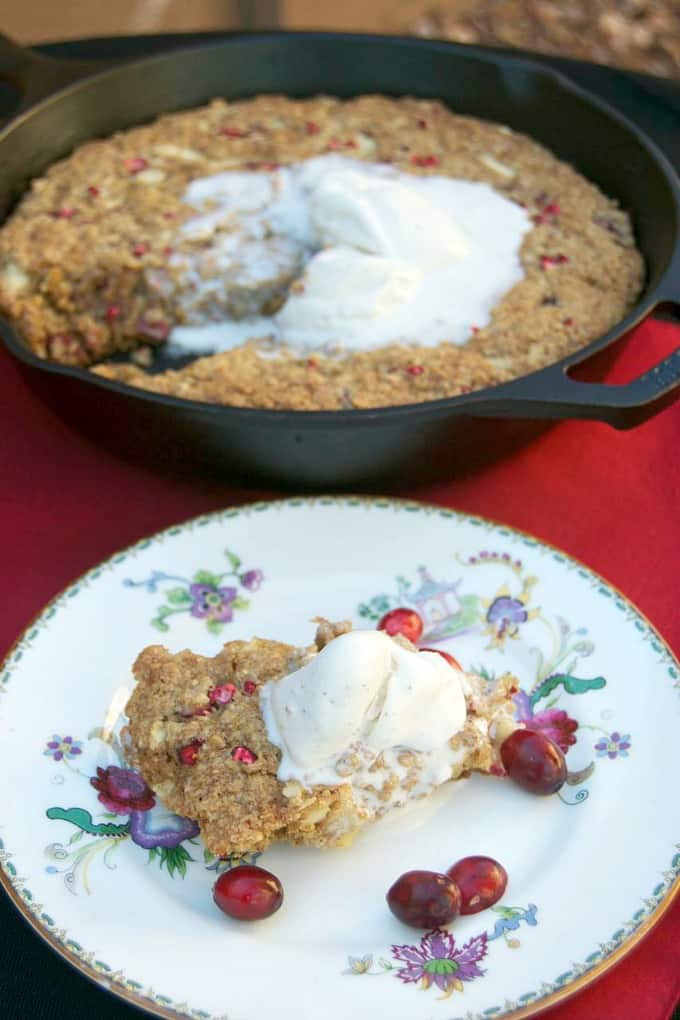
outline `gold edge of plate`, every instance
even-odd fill
[[[507,1013],[498,1014],[496,1020],[519,1020],[536,1015],[571,998],[590,985],[595,983],[633,951],[672,906],[680,890],[680,875],[666,892],[662,900],[654,910],[626,940],[614,951],[588,971],[556,991],[549,994],[535,1003]]]
[[[497,1014],[497,1020],[524,1020],[537,1015],[571,998],[600,979],[633,951],[672,906],[680,890],[680,875],[668,890],[657,907],[619,947],[587,972],[571,981],[563,987],[532,1003],[518,1009]],[[101,991],[114,995],[153,1016],[173,1020],[180,1018],[193,1019],[191,1014],[163,1006],[115,981],[105,977],[93,967],[80,960],[32,914],[16,891],[4,870],[0,868],[0,884],[20,914],[38,936],[71,967],[97,986]]]
[[[191,1015],[153,1002],[153,1000],[122,985],[118,981],[108,978],[105,974],[81,960],[44,926],[26,905],[2,867],[0,867],[0,886],[5,892],[22,917],[43,942],[72,968],[81,974],[103,992],[111,994],[152,1015],[170,1020],[195,1020]]]
[[[245,511],[257,506],[312,506],[318,502],[344,505],[380,503],[379,509],[395,506],[409,506],[438,511],[447,511],[510,531],[557,553],[578,564],[627,602],[663,644],[676,666],[680,669],[680,661],[648,616],[619,588],[579,558],[533,533],[494,518],[441,504],[401,497],[364,494],[322,494],[288,497],[238,504],[235,509]],[[637,946],[673,905],[680,890],[680,874],[666,892],[658,905],[616,949],[600,962],[562,987],[535,1002],[511,1011],[497,1014],[497,1020],[525,1020],[567,1000],[598,980],[619,963]],[[181,1018],[192,1020],[191,1014],[166,1007],[105,977],[93,967],[80,960],[36,918],[19,895],[4,869],[0,866],[0,884],[18,911],[40,938],[72,967],[101,989],[154,1016],[174,1020]],[[36,622],[72,587],[86,578],[91,571],[117,557],[132,551],[142,542],[152,541],[174,529],[204,518],[219,518],[224,512],[223,508],[171,523],[133,543],[113,551],[102,561],[76,576],[39,610],[13,642],[0,664],[0,670],[7,668],[12,654]]]

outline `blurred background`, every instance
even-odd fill
[[[680,0],[471,0],[346,0],[331,2],[308,0],[0,0],[0,29],[23,43],[103,35],[132,34],[239,28],[313,28],[396,33],[441,37],[463,42],[509,46],[595,61],[680,79]]]

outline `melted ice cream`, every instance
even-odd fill
[[[173,255],[173,263],[187,289],[184,312],[187,324],[172,331],[171,342],[195,353],[229,349],[249,338],[269,337],[296,350],[326,349],[366,350],[397,341],[433,346],[445,340],[460,345],[469,339],[473,328],[488,325],[493,307],[524,276],[519,256],[522,240],[532,223],[524,210],[486,184],[435,176],[417,176],[385,164],[371,164],[331,154],[265,172],[227,172],[191,181],[183,200],[197,211],[182,227],[185,238],[210,243],[193,255]],[[280,308],[272,315],[260,314],[270,292],[278,289]],[[248,286],[257,296],[256,302],[248,301]]]

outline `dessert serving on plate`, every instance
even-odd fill
[[[419,650],[401,635],[350,629],[350,625],[319,622],[314,645],[303,648],[261,639],[230,642],[212,659],[186,651],[173,655],[160,646],[147,647],[133,667],[138,684],[127,706],[129,721],[126,737],[129,757],[168,808],[198,821],[206,846],[218,857],[260,850],[277,840],[323,847],[349,844],[365,824],[375,821],[394,808],[429,795],[443,783],[477,772],[503,774],[500,747],[517,728],[512,696],[519,688],[510,673],[491,683],[460,668],[435,651]]]
[[[621,594],[570,556],[510,528],[447,510],[385,500],[293,500],[225,510],[148,538],[92,570],[53,602],[26,633],[5,666],[0,724],[5,771],[0,879],[25,916],[66,959],[110,990],[158,1015],[263,1018],[283,1012],[306,1020],[385,1016],[399,1020],[430,1020],[434,1016],[525,1014],[551,1004],[614,964],[667,909],[678,889],[678,808],[673,785],[680,761],[676,736],[678,664],[657,633]],[[199,815],[212,767],[215,789],[233,790],[218,811],[239,823],[260,782],[275,791],[290,780],[277,776],[282,761],[304,749],[294,728],[269,736],[261,709],[263,688],[279,689],[284,703],[299,704],[292,696],[330,673],[328,657],[353,635],[324,628],[317,649],[309,619],[318,614],[390,633],[395,624],[421,649],[428,644],[455,654],[465,670],[493,681],[510,672],[521,687],[512,697],[519,720],[498,751],[508,778],[473,774],[366,825],[347,850],[293,845],[278,837],[266,849],[216,858],[199,840],[196,823],[171,815],[168,801]],[[443,674],[424,682],[418,719],[399,669],[388,684],[407,732],[401,737],[384,712],[366,712],[360,685],[352,683],[331,736],[318,728],[312,747],[338,762],[355,719],[365,745],[416,741],[421,720],[443,717]],[[161,637],[171,651],[145,651],[129,712],[138,754],[119,738],[118,719],[129,692],[130,663]],[[540,741],[562,767],[538,790],[536,768]],[[468,680],[441,658],[449,679],[454,734],[461,726],[456,688]],[[467,720],[496,716],[484,690],[482,699],[466,697]],[[249,581],[250,605],[235,606],[230,570]],[[348,779],[348,815],[363,794],[365,774]],[[424,663],[442,656],[394,644],[397,654]],[[611,854],[611,826],[637,834]],[[518,788],[522,763],[535,792],[558,792],[539,799]],[[202,822],[205,836],[215,848],[230,844]],[[306,774],[320,765],[316,753],[297,762]],[[256,634],[278,641],[235,643]],[[148,749],[154,723],[162,745]],[[431,729],[445,755],[447,736]],[[328,718],[310,697],[315,720]],[[318,802],[323,787],[309,787]]]
[[[639,295],[644,272],[627,213],[546,148],[505,126],[459,115],[433,100],[363,96],[346,101],[324,96],[303,100],[264,96],[166,115],[151,124],[83,145],[37,180],[0,233],[0,305],[37,355],[66,364],[89,366],[99,375],[164,394],[228,405],[300,409],[357,408],[409,403],[454,395],[521,376],[582,347],[621,320]],[[160,347],[178,356],[181,368],[154,372],[154,355]],[[129,350],[134,364],[105,360]]]

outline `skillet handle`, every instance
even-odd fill
[[[79,79],[102,70],[109,66],[109,62],[105,61],[59,60],[41,55],[30,49],[22,47],[0,32],[0,80],[9,81],[19,93],[20,101],[12,112],[13,116],[53,93]]]
[[[619,429],[631,428],[652,417],[680,396],[680,346],[652,368],[627,384],[618,385],[577,381],[569,377],[568,370],[576,360],[566,365],[554,365],[510,384],[513,408],[511,414],[517,417],[520,403],[522,416],[550,419],[575,418],[603,421]],[[486,407],[479,411],[475,408],[475,413],[486,415],[494,412]],[[502,401],[504,387],[498,387],[498,395]]]

